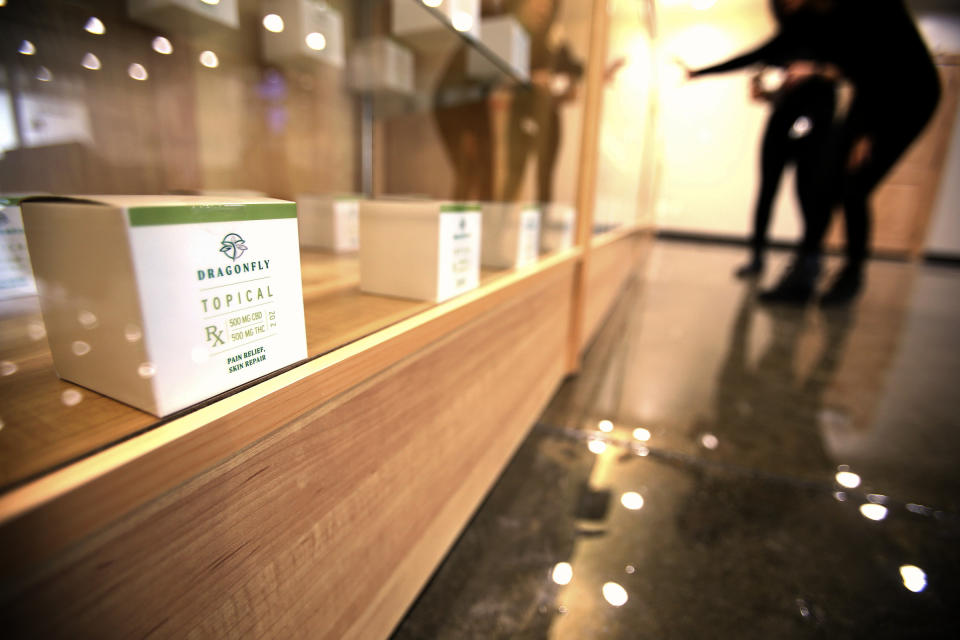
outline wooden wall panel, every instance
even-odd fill
[[[587,269],[583,312],[584,316],[584,330],[581,336],[581,350],[587,346],[624,285],[648,250],[650,231],[638,231],[617,237],[615,234],[610,240],[593,247]]]
[[[388,634],[431,573],[552,394],[565,369],[572,269],[565,269],[566,277],[554,278],[513,301],[501,304],[453,333],[250,446],[201,475],[124,516],[37,566],[32,578],[19,585],[3,583],[0,623],[5,630],[40,637],[193,637],[376,638]],[[48,526],[69,526],[69,522],[47,522]]]

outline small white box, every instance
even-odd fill
[[[180,196],[85,196],[81,197],[26,199],[22,204],[24,223],[50,348],[58,374],[65,379],[154,414],[167,415],[306,358],[306,345],[295,203],[267,199],[234,199]]]
[[[237,0],[127,0],[128,14],[132,20],[171,33],[181,33],[204,25],[217,24],[236,30],[239,25]]]
[[[22,219],[19,197],[0,196],[0,300],[36,294],[36,286],[31,268]]]
[[[452,25],[454,29],[479,40],[481,31],[480,18],[480,0],[446,0],[427,2],[423,0],[392,0],[392,32],[394,36],[403,39],[415,48],[429,50],[450,41],[449,27],[441,23],[441,19]],[[430,7],[440,14],[440,19],[423,5],[437,5]]]
[[[297,197],[297,203],[300,246],[324,249],[339,253],[358,251],[359,246],[359,224],[358,220],[360,199],[354,196],[345,196],[337,197],[326,195],[312,195],[304,194]]]
[[[545,254],[568,249],[574,246],[576,214],[575,209],[569,205],[555,203],[544,206],[544,214],[541,232],[541,247]]]
[[[322,62],[338,68],[343,68],[345,63],[344,48],[344,25],[341,13],[322,0],[264,0],[261,4],[261,37],[264,59],[277,64],[296,62]]]
[[[482,265],[496,268],[516,268],[535,262],[539,256],[540,222],[541,213],[539,207],[514,203],[484,203],[482,214]]]
[[[360,262],[361,290],[378,294],[439,302],[473,289],[479,285],[481,237],[481,205],[447,203],[438,201],[364,200],[360,207]]]
[[[359,41],[353,48],[349,62],[349,80],[351,89],[362,92],[391,92],[406,95],[415,93],[415,56],[410,50],[389,38],[375,37]]]
[[[529,79],[530,65],[530,41],[528,33],[520,23],[511,15],[504,15],[482,20],[480,39],[483,44],[509,65],[517,76],[525,80]],[[467,72],[471,77],[483,79],[499,79],[504,73],[486,57],[474,49],[469,49],[467,61]]]

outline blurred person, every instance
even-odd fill
[[[790,161],[795,164],[797,194],[806,229],[812,218],[824,217],[820,209],[825,206],[824,186],[830,179],[824,172],[835,136],[834,115],[836,107],[837,77],[826,73],[787,79],[774,89],[767,89],[764,80],[764,69],[752,78],[751,89],[753,97],[771,102],[773,110],[767,122],[761,145],[761,179],[754,212],[750,261],[735,272],[738,277],[752,277],[762,274],[772,205],[785,167]],[[757,64],[784,69],[797,60],[816,58],[816,49],[810,43],[817,25],[812,14],[792,10],[789,0],[772,0],[771,7],[780,29],[773,38],[758,48],[722,63],[698,70],[687,70],[688,79],[737,70]]]

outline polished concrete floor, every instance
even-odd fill
[[[730,277],[744,252],[736,248],[661,241],[621,298],[587,354],[582,373],[563,385],[443,564],[395,633],[395,638],[960,638],[960,269],[877,262],[871,265],[867,291],[847,310],[764,306],[755,303],[756,288]],[[766,280],[774,278],[786,256],[778,255]]]

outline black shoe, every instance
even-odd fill
[[[829,288],[821,297],[819,301],[821,306],[836,306],[848,304],[858,295],[863,286],[863,266],[848,264],[842,269]]]
[[[796,258],[793,263],[784,274],[776,286],[761,293],[758,298],[759,302],[772,303],[787,303],[802,304],[807,302],[812,297],[820,270],[820,262],[818,257],[805,256]]]
[[[762,259],[755,258],[746,264],[739,267],[735,272],[735,277],[741,279],[749,279],[757,277],[762,274],[764,267],[764,263]]]

